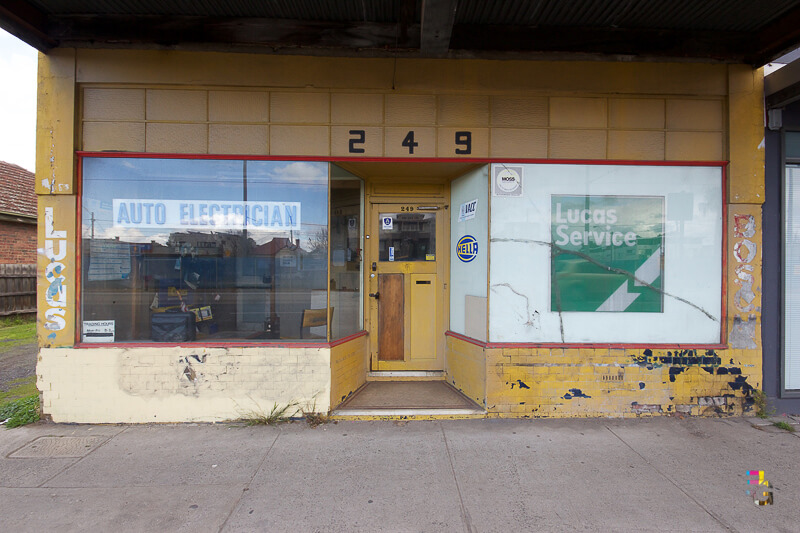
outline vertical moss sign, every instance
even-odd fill
[[[624,312],[663,313],[664,217],[664,197],[640,196],[597,196],[553,195],[551,199],[551,310],[559,312]]]

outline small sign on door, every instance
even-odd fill
[[[393,228],[393,218],[389,216],[385,217],[382,217],[382,229],[385,230],[392,230]]]
[[[393,261],[395,260],[394,247],[389,247],[389,261]]]
[[[458,221],[460,222],[472,219],[476,217],[478,199],[474,199],[474,200],[461,204],[460,208],[459,213]]]

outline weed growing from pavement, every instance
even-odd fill
[[[768,411],[767,404],[767,397],[766,393],[762,390],[758,389],[753,389],[751,393],[754,402],[754,406],[756,410],[755,416],[762,419],[765,419],[770,417],[772,413]]]
[[[778,428],[789,432],[795,432],[795,428],[791,425],[788,423],[784,421],[780,421],[778,422],[774,422],[773,425]]]
[[[331,421],[330,413],[325,413],[317,412],[316,407],[316,401],[315,399],[308,409],[301,408],[302,416],[310,427],[314,428],[322,424],[325,424]]]
[[[14,428],[35,422],[39,420],[39,397],[38,393],[1,405],[0,406],[0,423],[4,424],[7,428]]]
[[[274,404],[269,413],[259,410],[251,410],[245,413],[239,420],[248,426],[265,425],[274,426],[283,423],[289,422],[299,411],[297,402],[293,402],[285,405]]]

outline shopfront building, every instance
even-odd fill
[[[371,381],[442,380],[471,400],[473,410],[435,412],[447,416],[635,416],[645,414],[738,414],[750,408],[753,389],[761,389],[760,288],[761,204],[764,198],[762,73],[741,64],[643,63],[335,58],[187,52],[57,49],[40,59],[37,189],[39,196],[39,383],[45,413],[62,422],[216,421],[238,418],[292,403],[317,412],[335,410]]]

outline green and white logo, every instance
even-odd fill
[[[551,265],[551,307],[552,311],[611,312],[663,312],[664,198],[633,196],[588,196],[554,195],[551,199],[552,260]]]

